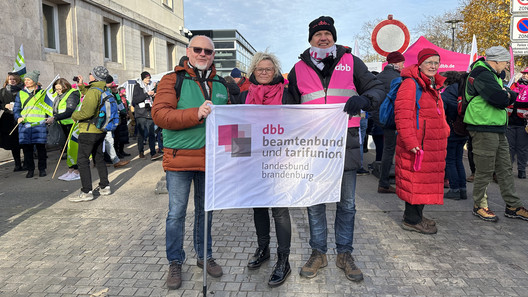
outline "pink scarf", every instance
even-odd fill
[[[260,85],[250,84],[245,104],[275,105],[282,105],[282,99],[284,88],[284,83],[279,83],[274,85]]]

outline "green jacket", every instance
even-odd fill
[[[197,149],[205,147],[205,121],[202,123],[197,125],[183,130],[177,130],[163,129],[164,147],[179,149]],[[195,80],[188,79],[184,79],[181,86],[181,92],[177,107],[177,109],[187,109],[200,107],[206,99],[199,86]],[[228,98],[228,94],[225,86],[219,81],[219,77],[215,75],[212,79],[214,79],[212,86],[212,92],[210,100],[216,105],[222,105],[227,104]],[[185,77],[191,77],[186,72]]]
[[[104,133],[99,128],[98,130],[91,120],[96,114],[98,110],[99,105],[101,98],[101,92],[97,88],[104,90],[107,82],[103,81],[92,82],[91,86],[86,93],[82,102],[79,110],[74,112],[72,115],[72,119],[79,122],[79,133]]]
[[[510,105],[510,101],[515,101],[516,93],[504,88],[502,80],[497,72],[482,58],[474,63],[471,68],[473,73],[477,67],[483,67],[487,70],[479,72],[478,76],[473,78],[470,73],[466,86],[466,97],[469,102],[464,118],[464,122],[468,124],[467,130],[472,131],[490,132],[501,133],[505,133],[508,121],[508,117],[506,107]]]

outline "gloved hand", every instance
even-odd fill
[[[370,106],[370,101],[367,97],[363,96],[351,96],[346,103],[343,111],[348,113],[350,115],[359,115],[361,110],[366,108]]]

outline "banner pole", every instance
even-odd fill
[[[73,129],[75,125],[75,121],[74,123],[70,129],[70,131],[67,139],[66,140],[65,144],[60,155],[56,166],[54,172],[52,176],[52,180],[53,179],[56,173],[61,160],[65,150],[66,149],[68,145],[70,140],[71,140],[72,133],[74,129]]]
[[[207,262],[208,238],[208,227],[207,229],[208,223],[208,212],[204,211],[204,245],[203,266],[203,296],[206,297],[207,295]]]

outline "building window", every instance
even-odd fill
[[[55,52],[59,53],[60,51],[59,35],[58,16],[58,9],[57,5],[47,2],[42,2],[42,9],[43,13],[42,22],[44,37],[44,46],[46,50]]]
[[[162,0],[162,4],[166,7],[171,9],[172,11],[173,7],[173,0]]]
[[[142,66],[145,68],[149,68],[151,67],[151,63],[152,55],[151,56],[152,50],[152,35],[142,34],[141,37],[141,42]]]
[[[111,61],[112,59],[112,48],[111,29],[110,24],[106,23],[103,23],[103,38],[104,50],[104,54],[105,60]]]
[[[176,48],[175,44],[174,44],[167,42],[167,64],[168,68],[167,69],[168,71],[172,71],[174,69],[175,63],[176,53]]]

